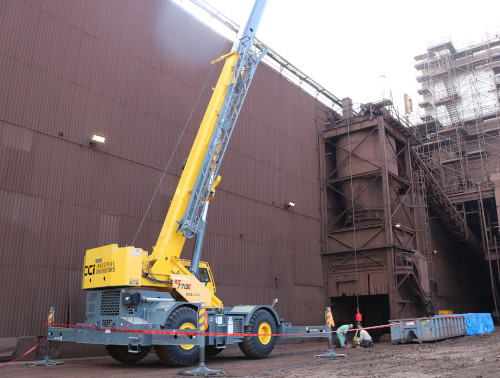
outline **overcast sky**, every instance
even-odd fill
[[[258,38],[339,98],[350,96],[356,104],[381,99],[384,91],[387,98],[391,90],[395,105],[403,111],[403,96],[405,92],[413,96],[415,105],[421,100],[416,92],[419,87],[415,79],[416,74],[414,56],[424,53],[429,45],[451,38],[457,48],[472,42],[481,42],[489,36],[493,37],[500,32],[500,0],[451,1],[447,0],[388,1],[282,0],[269,0],[257,34]],[[254,0],[205,0],[210,4],[241,26],[245,23]]]

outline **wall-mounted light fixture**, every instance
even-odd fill
[[[284,207],[285,209],[289,209],[294,207],[296,203],[294,201],[290,201],[286,203],[285,203]]]
[[[106,137],[102,135],[98,134],[93,134],[89,142],[89,146],[92,147],[94,147],[98,144],[104,144],[106,140]]]
[[[402,227],[401,226],[401,224],[397,222],[396,224],[395,222],[395,227],[398,228]]]
[[[437,250],[434,250],[433,253],[436,254],[437,254]]]

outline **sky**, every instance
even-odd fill
[[[447,0],[391,1],[346,0],[342,1],[328,0],[268,0],[267,4],[257,35],[259,39],[318,83],[339,98],[351,97],[356,104],[392,97],[395,107],[404,112],[403,97],[406,92],[414,99],[415,109],[421,100],[416,91],[421,86],[415,81],[416,73],[414,56],[425,53],[428,46],[451,39],[457,49],[472,43],[479,43],[500,33],[500,0],[451,1]],[[204,0],[240,26],[244,25],[253,5],[254,0]]]

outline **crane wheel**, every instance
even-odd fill
[[[276,333],[276,324],[274,318],[268,311],[262,309],[255,312],[251,318],[249,326],[245,328],[245,333],[256,334],[261,334],[258,336],[245,336],[243,342],[239,343],[239,346],[242,352],[249,358],[258,359],[267,357],[272,351],[275,345],[276,337],[270,335]]]
[[[111,357],[117,361],[127,364],[131,364],[139,361],[143,359],[151,350],[150,346],[142,346],[140,352],[136,353],[132,353],[128,351],[128,346],[120,345],[107,345],[106,350]]]
[[[187,366],[193,364],[199,357],[199,346],[195,345],[188,344],[184,345],[159,345],[155,346],[155,350],[160,360],[168,366],[177,367]],[[177,307],[170,315],[163,328],[166,329],[196,329],[197,320],[197,312],[193,309],[189,307]]]

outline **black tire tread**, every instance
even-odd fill
[[[245,336],[243,342],[239,343],[239,346],[242,352],[248,357],[254,359],[259,359],[266,358],[272,351],[276,341],[276,337],[272,336],[270,341],[267,345],[263,345],[259,340],[258,336]],[[271,326],[272,334],[276,333],[276,324],[272,315],[267,310],[261,309],[255,312],[252,317],[249,325],[246,329],[247,333],[257,334],[260,324],[265,321]]]
[[[160,360],[167,366],[176,367],[182,367],[192,365],[199,357],[199,347],[196,346],[188,351],[184,350],[178,345],[155,345],[155,351]],[[197,315],[196,311],[189,307],[177,307],[170,315],[164,327],[162,328],[171,329],[179,329],[185,322],[190,322],[196,325],[197,323]]]

